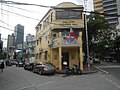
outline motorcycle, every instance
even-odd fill
[[[68,67],[65,68],[65,73],[67,76],[75,74],[74,73],[74,68]]]
[[[81,75],[82,74],[82,70],[80,70],[79,66],[74,64],[73,67],[74,65],[74,75]]]

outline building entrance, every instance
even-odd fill
[[[62,52],[62,69],[65,69],[65,67],[69,67],[69,52]]]

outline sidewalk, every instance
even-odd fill
[[[84,65],[83,70],[83,74],[86,74],[95,73],[99,71],[93,66],[88,68],[88,66],[86,65]]]
[[[94,66],[89,68],[88,69],[87,65],[84,65],[83,70],[83,74],[89,74],[98,72],[98,71]],[[56,72],[59,74],[65,74],[65,70],[57,70]]]

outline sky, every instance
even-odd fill
[[[14,34],[14,27],[18,24],[20,24],[24,26],[24,34],[25,32],[24,36],[25,36],[30,33],[30,34],[35,35],[35,27],[39,22],[42,18],[47,12],[50,8],[41,7],[35,6],[17,5],[11,4],[7,5],[9,4],[0,4],[0,29],[1,37],[4,43],[3,46],[6,47],[7,45],[7,40],[6,40],[8,37],[8,33],[10,36],[13,32]],[[3,0],[6,1],[11,1],[25,3],[36,4],[48,6],[55,6],[62,2],[72,2],[78,5],[84,5],[84,0]],[[93,0],[87,0],[87,10],[91,11],[92,9],[93,11]]]

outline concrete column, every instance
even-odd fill
[[[50,53],[50,59],[53,64],[53,52],[51,48]]]
[[[80,68],[83,72],[83,58],[82,47],[80,47],[79,51],[80,49]]]
[[[59,70],[62,70],[62,50],[60,46],[59,49]]]
[[[79,53],[80,51],[79,56],[80,54],[80,68],[83,72],[83,58],[82,45],[82,32],[79,32],[79,34],[80,46],[79,51],[80,49]]]

